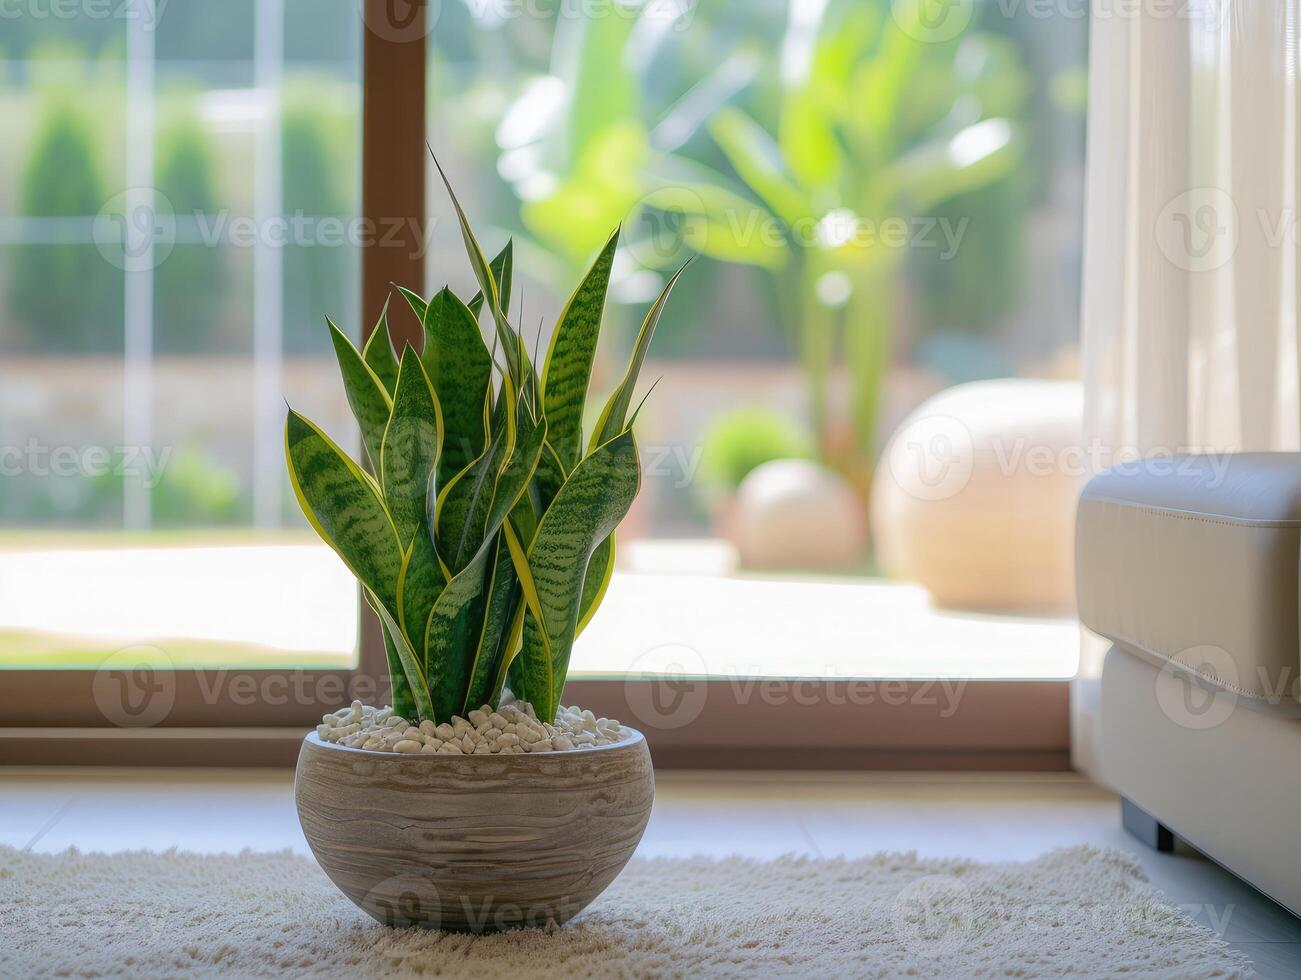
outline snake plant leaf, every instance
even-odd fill
[[[491,440],[483,453],[455,476],[439,494],[436,503],[436,540],[442,556],[454,573],[463,570],[484,541],[489,512],[498,480],[515,450],[517,429],[514,394],[506,384],[503,388],[505,402],[499,402],[493,418]]]
[[[495,539],[483,546],[466,566],[449,580],[432,607],[427,621],[424,642],[426,654],[426,675],[436,716],[444,720],[462,711],[470,675],[473,654],[481,634],[487,595],[487,572],[492,550],[496,543]]]
[[[521,369],[522,342],[518,335],[511,327],[504,311],[496,279],[480,246],[441,166],[435,157],[435,165],[446,188],[456,213],[465,248],[481,292],[489,309],[503,353],[510,378],[515,382],[517,389],[523,375]]]
[[[394,284],[394,286],[402,297],[406,300],[419,321],[423,322],[424,317],[426,312],[427,302],[417,294],[405,287]]]
[[[391,398],[383,383],[367,363],[348,337],[327,317],[327,322],[341,372],[349,405],[360,427],[364,444],[373,467],[379,470],[383,437],[392,408]]]
[[[391,417],[383,439],[381,458],[381,483],[384,499],[402,544],[407,545],[425,524],[426,503],[444,435],[444,422],[439,401],[419,357],[411,346],[407,344],[402,355]]]
[[[397,604],[399,623],[423,671],[427,670],[427,651],[425,645],[425,630],[430,613],[446,582],[442,567],[436,554],[432,538],[422,522],[406,553],[400,574]]]
[[[538,496],[538,513],[544,513],[567,478],[568,474],[557,453],[548,440],[544,446],[535,481],[535,486]],[[527,540],[531,541],[531,534]]]
[[[549,442],[561,467],[561,474],[573,468],[582,454],[582,433],[583,415],[611,271],[621,229],[616,228],[560,314],[551,339],[542,374],[542,401],[548,422]]]
[[[444,288],[429,300],[422,322],[425,338],[421,359],[443,412],[444,434],[436,481],[439,486],[445,485],[483,452],[486,444],[483,408],[491,382],[492,361],[473,313],[449,289]]]
[[[372,610],[379,621],[379,627],[385,646],[385,650],[391,685],[391,704],[395,713],[404,718],[410,719],[416,716],[416,708],[411,687],[405,676],[405,671],[395,645],[378,612],[377,601],[369,590],[362,588],[362,594],[365,602]]]
[[[509,313],[513,275],[513,239],[508,239],[506,245],[490,263],[489,267],[498,286],[500,304],[503,313]],[[484,302],[484,294],[480,289],[467,305],[477,321]]]
[[[490,577],[484,606],[482,627],[468,674],[465,699],[460,713],[464,716],[471,710],[486,704],[495,704],[500,696],[495,682],[498,675],[500,658],[506,654],[504,647],[522,601],[521,591],[513,570],[513,562],[503,536],[499,534],[495,538],[494,553],[489,569]]]
[[[507,466],[497,482],[480,545],[468,563],[450,579],[433,605],[425,631],[427,674],[437,710],[458,712],[463,706],[482,643],[490,650],[498,645],[494,638],[506,623],[484,630],[492,601],[491,575],[499,566],[500,529],[525,492],[532,477],[546,428],[541,424],[528,433],[526,443]]]
[[[286,452],[292,486],[304,513],[318,534],[339,556],[363,585],[372,590],[382,604],[396,609],[397,586],[401,570],[403,550],[376,483],[313,423],[290,409],[286,425]]]
[[[592,618],[603,600],[613,576],[615,564],[615,535],[611,534],[601,542],[593,552],[584,579],[582,598],[580,605],[580,615],[576,635],[580,635]]]
[[[513,616],[506,632],[503,636],[496,659],[496,670],[490,695],[487,704],[499,704],[515,658],[521,646],[523,623],[527,608],[516,579],[517,590],[521,593],[515,604]],[[503,533],[503,540],[508,542],[507,534]],[[512,565],[515,558],[511,557]]]
[[[378,320],[362,350],[363,359],[374,372],[391,396],[396,389],[398,370],[398,363],[394,355],[387,317],[389,299],[387,298]]]
[[[585,579],[593,552],[614,530],[627,513],[641,484],[636,442],[631,430],[626,430],[593,451],[578,464],[542,518],[521,569],[515,548],[511,550],[530,611],[525,616],[522,650],[511,670],[512,686],[517,695],[531,702],[541,719],[554,720],[579,622]]]
[[[661,315],[674,286],[685,268],[685,263],[670,278],[659,296],[648,312],[639,330],[625,375],[610,397],[598,420],[590,445],[594,448],[613,440],[623,431],[639,374]]]
[[[380,617],[381,622],[390,638],[410,691],[418,719],[436,721],[440,717],[436,713],[427,677],[411,646],[398,623],[385,604],[376,597],[372,607]]]

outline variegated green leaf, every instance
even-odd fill
[[[425,523],[428,496],[443,439],[444,424],[439,402],[419,357],[408,344],[403,351],[391,416],[384,436],[381,454],[381,484],[386,504],[403,545],[408,544]]]
[[[438,467],[437,482],[443,486],[484,451],[486,440],[483,419],[483,408],[491,381],[492,361],[473,314],[449,289],[445,288],[429,300],[422,322],[425,340],[421,359],[431,381],[443,414],[444,431],[443,448]]]
[[[377,322],[365,344],[362,353],[363,359],[374,372],[391,396],[396,388],[398,369],[398,363],[394,355],[387,318],[388,299],[386,299],[383,309]]]
[[[507,243],[490,264],[490,269],[498,286],[499,300],[503,313],[509,313],[513,274],[513,239],[508,239]],[[467,305],[477,320],[484,302],[484,296],[480,289]]]
[[[373,606],[393,643],[394,649],[408,683],[412,699],[415,703],[418,719],[436,721],[441,717],[449,717],[449,715],[440,716],[436,712],[429,685],[428,678],[400,626],[384,603],[377,600]]]
[[[427,669],[427,651],[425,645],[425,631],[429,615],[446,582],[445,577],[426,526],[422,523],[405,556],[399,582],[398,608],[401,626],[423,671]]]
[[[629,429],[593,451],[576,466],[539,524],[522,568],[517,551],[511,549],[530,611],[525,618],[522,650],[511,671],[512,687],[519,696],[531,702],[541,719],[554,720],[579,622],[585,578],[593,551],[611,534],[628,511],[641,483],[635,438]]]
[[[521,446],[498,480],[488,514],[482,543],[468,563],[451,578],[434,604],[426,629],[425,640],[428,676],[437,707],[458,711],[462,708],[480,648],[485,639],[485,619],[490,601],[490,577],[497,563],[498,533],[507,517],[523,495],[531,479],[545,431],[544,425],[529,433],[527,444]],[[494,649],[493,629],[486,639]]]
[[[327,322],[340,368],[349,405],[360,427],[364,444],[373,467],[378,469],[380,465],[382,441],[392,407],[391,399],[385,386],[345,334],[327,316]]]
[[[383,604],[396,609],[397,585],[401,569],[403,550],[376,483],[315,425],[290,409],[286,426],[286,451],[291,482],[304,514],[321,537],[341,558],[363,585],[372,590]]]
[[[405,670],[392,639],[377,610],[377,602],[369,590],[363,589],[362,593],[366,603],[380,620],[379,628],[383,638],[392,691],[390,701],[395,713],[407,719],[415,718],[416,714],[416,707],[410,683],[406,679]]]
[[[595,448],[614,439],[624,429],[640,371],[664,307],[675,284],[684,269],[685,265],[674,273],[647,314],[639,330],[625,375],[610,397],[599,419],[591,440],[591,447]]]
[[[491,441],[483,453],[455,476],[439,494],[436,504],[436,539],[440,553],[454,573],[463,569],[484,541],[488,513],[499,476],[514,452],[517,433],[514,396],[506,386],[506,401],[499,404],[493,418]]]
[[[418,321],[423,322],[426,310],[427,304],[425,300],[408,288],[394,284],[394,286],[402,297],[407,300]]]
[[[548,442],[544,447],[535,482],[539,503],[538,512],[545,512],[567,477],[568,472],[561,462],[556,451]]]
[[[489,569],[490,576],[486,600],[484,604],[482,626],[467,678],[467,692],[464,701],[462,715],[485,704],[495,704],[500,692],[494,690],[504,644],[521,597],[510,554],[502,535],[498,534],[495,540],[493,557]]]
[[[456,213],[464,244],[473,271],[493,322],[509,374],[518,389],[523,376],[521,358],[523,347],[522,341],[511,327],[505,313],[497,283],[489,264],[469,224],[468,220],[441,167],[435,158],[435,164],[447,190]]]
[[[593,552],[585,575],[578,627],[576,635],[580,635],[599,607],[611,581],[615,564],[615,535],[611,534],[601,542]]]
[[[519,594],[508,629],[502,639],[496,659],[496,670],[491,695],[487,703],[495,705],[499,704],[513,663],[520,650],[524,618],[527,608],[518,579],[515,579],[516,590]],[[509,535],[503,530],[503,548],[509,544]],[[512,565],[515,559],[511,557]]]
[[[620,232],[616,229],[563,309],[552,336],[543,371],[542,382],[544,412],[548,421],[549,441],[564,471],[571,470],[581,456],[583,449],[582,430],[584,408],[594,360],[611,270]]]

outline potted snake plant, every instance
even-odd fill
[[[302,827],[321,867],[354,902],[383,923],[476,931],[568,920],[596,896],[622,869],[643,834],[653,798],[653,773],[645,740],[637,731],[561,704],[573,641],[598,609],[614,568],[614,532],[641,485],[633,400],[638,374],[677,274],[649,310],[637,336],[628,366],[590,433],[583,430],[587,393],[619,231],[615,230],[565,305],[540,367],[510,320],[512,244],[488,261],[444,175],[479,291],[468,303],[446,288],[427,299],[400,288],[423,326],[423,348],[393,351],[385,313],[361,350],[327,319],[349,404],[358,422],[367,465],[353,459],[307,418],[289,409],[285,451],[294,492],[309,522],[358,579],[363,597],[382,625],[392,692],[391,706],[352,705],[326,717],[302,744],[294,788]]]

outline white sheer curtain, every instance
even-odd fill
[[[1094,0],[1091,33],[1082,335],[1086,434],[1102,455],[1195,450],[1294,450],[1298,448],[1297,262],[1297,77],[1301,0],[1139,0],[1132,4]],[[1085,636],[1079,675],[1072,692],[1074,754],[1077,768],[1094,771],[1098,678],[1104,646]]]

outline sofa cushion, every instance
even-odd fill
[[[1262,709],[1299,714],[1298,561],[1301,550],[1301,453],[1178,456],[1120,465],[1090,480],[1082,495],[1076,523],[1077,593],[1081,622],[1120,646],[1201,684],[1235,695]]]

